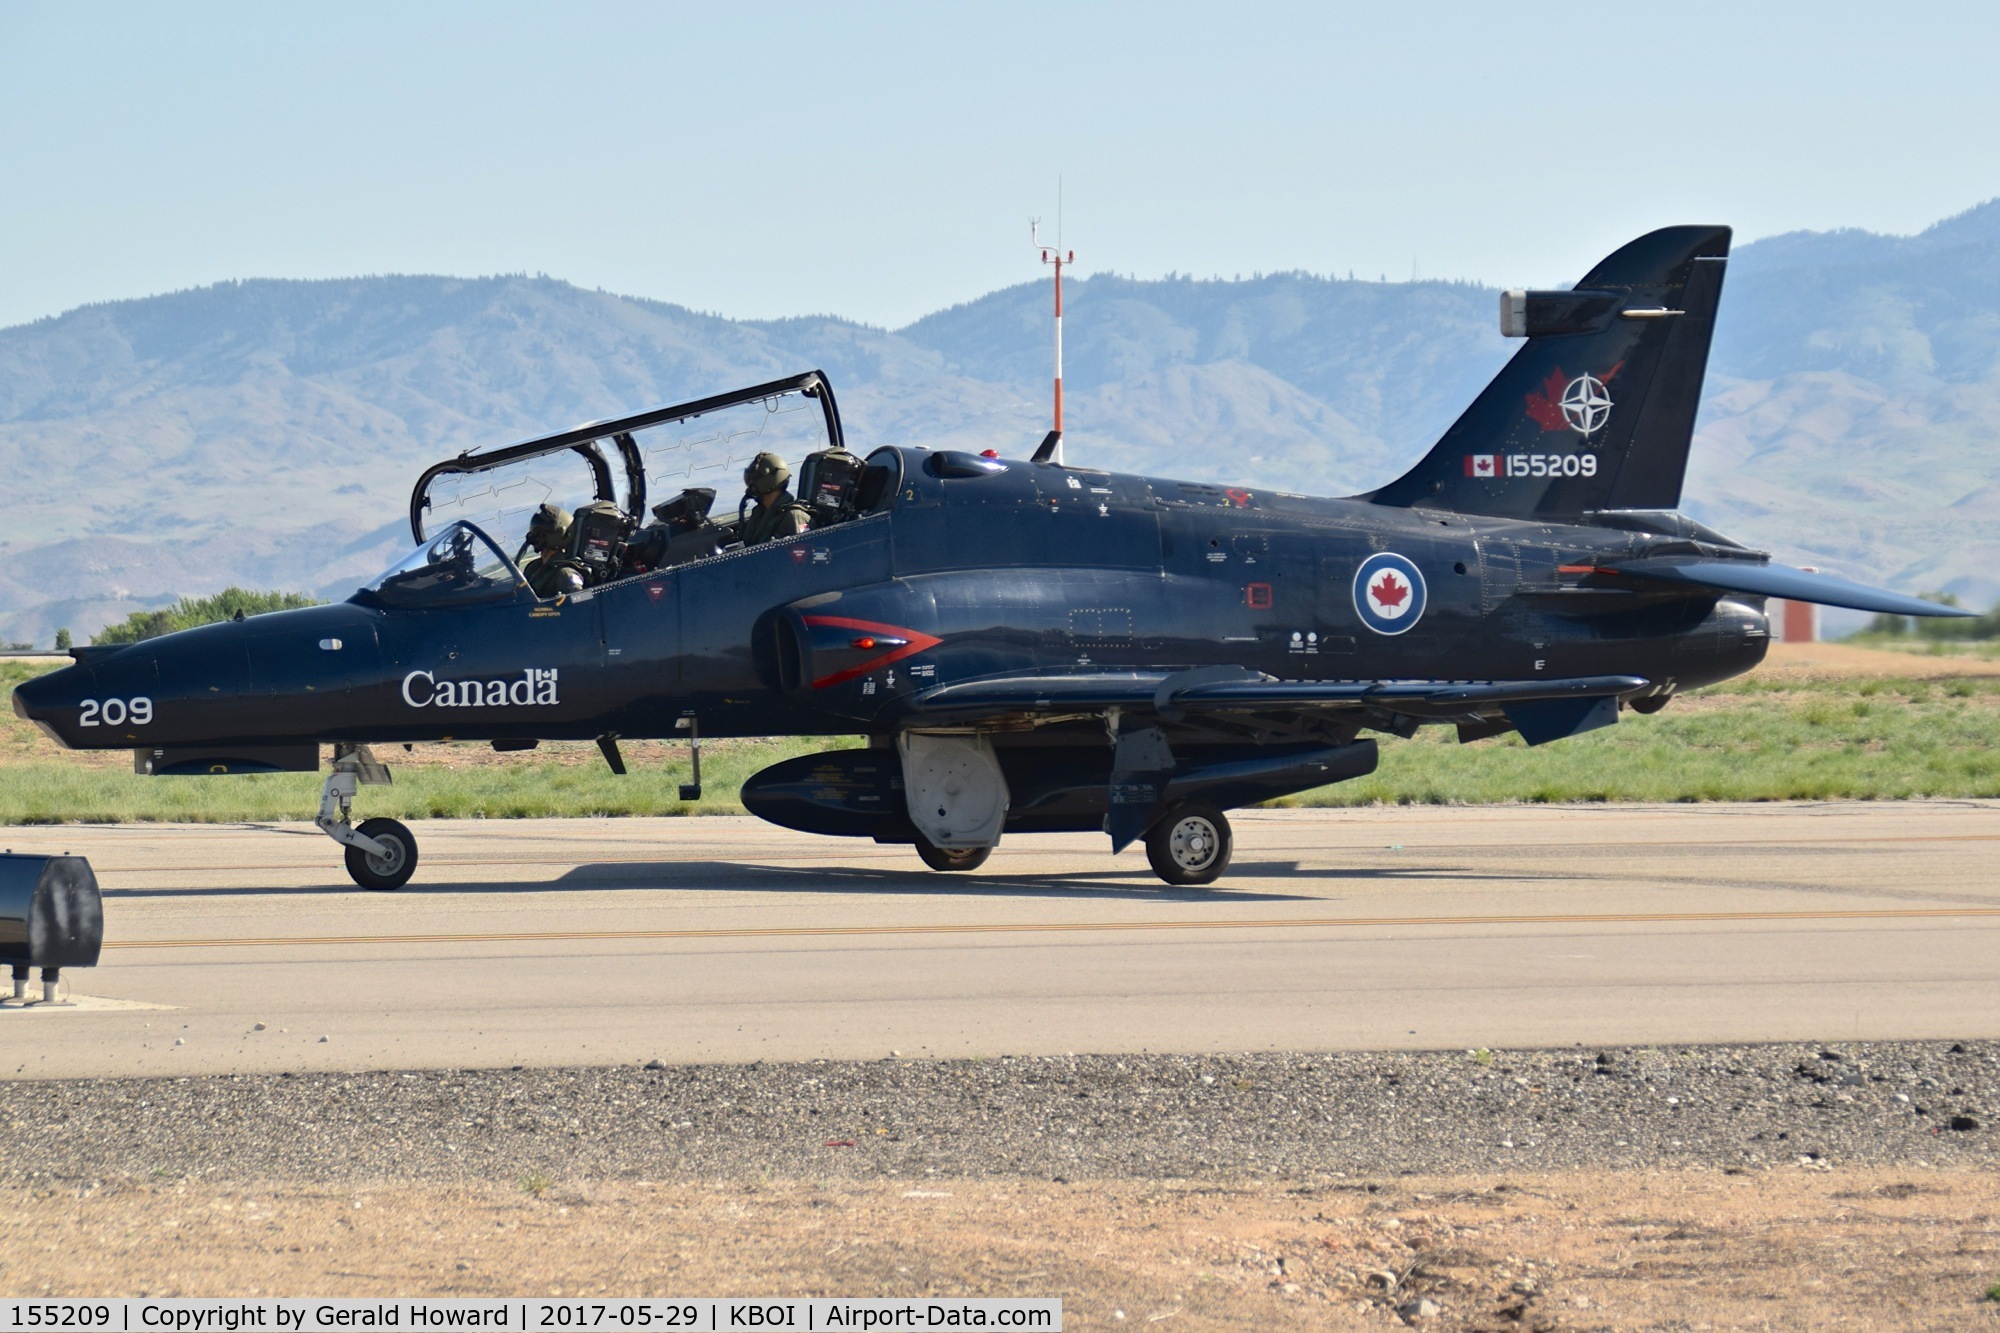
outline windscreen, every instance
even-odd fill
[[[517,570],[476,526],[457,522],[429,542],[418,547],[361,591],[384,605],[403,607],[452,605],[514,597],[522,581]]]
[[[543,503],[553,503],[569,513],[597,498],[595,473],[589,458],[573,449],[565,449],[479,471],[462,473],[444,472],[434,477],[428,486],[424,528],[428,532],[439,532],[456,521],[470,523],[511,551],[520,551],[529,521]]]

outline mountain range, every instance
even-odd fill
[[[0,331],[0,467],[11,480],[1,550],[15,575],[0,587],[0,638],[48,643],[59,625],[82,636],[132,611],[235,584],[343,596],[407,547],[407,489],[425,464],[450,454],[820,367],[835,383],[853,448],[902,443],[1030,451],[1047,426],[1048,286],[1023,282],[890,331],[830,316],[749,322],[535,277],[389,276],[320,281],[250,280],[95,306]],[[1851,230],[1781,235],[1741,246],[1733,256],[1683,505],[1696,517],[1782,558],[1907,591],[1944,589],[1979,607],[2000,598],[2000,459],[2000,200],[1903,238]],[[1383,283],[1283,272],[1235,280],[1094,276],[1065,284],[1067,452],[1071,460],[1116,470],[1334,494],[1365,490],[1395,476],[1427,448],[1514,349],[1497,330],[1497,289],[1464,282]]]

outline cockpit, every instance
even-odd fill
[[[864,461],[846,450],[833,390],[822,372],[813,372],[731,393],[583,426],[507,447],[463,454],[428,468],[411,494],[411,527],[420,549],[364,591],[385,601],[421,595],[427,604],[476,599],[475,584],[500,582],[499,567],[546,598],[727,554],[758,535],[748,523],[754,497],[733,502],[738,476],[758,455],[775,453],[790,465],[788,504],[802,515],[792,528],[819,530],[878,513],[894,501],[901,481],[901,454],[881,448]]]
[[[384,606],[400,608],[443,608],[513,598],[524,582],[517,568],[479,528],[461,520],[417,548],[361,590],[359,598]]]

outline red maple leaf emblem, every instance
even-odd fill
[[[1371,598],[1384,607],[1393,608],[1401,605],[1408,595],[1409,587],[1397,583],[1394,572],[1385,572],[1380,581],[1370,587]]]
[[[1528,415],[1545,433],[1566,429],[1567,425],[1560,407],[1560,398],[1569,379],[1558,365],[1544,382],[1541,393],[1527,395],[1525,401]]]

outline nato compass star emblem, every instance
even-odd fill
[[[1567,385],[1558,403],[1566,422],[1572,430],[1587,436],[1602,428],[1609,416],[1612,402],[1603,382],[1591,375],[1586,374],[1577,377]]]
[[[1621,361],[1599,376],[1591,373],[1570,377],[1559,367],[1554,368],[1539,392],[1526,397],[1527,413],[1545,433],[1567,429],[1588,438],[1603,429],[1614,407],[1607,385],[1623,366]]]
[[[1353,601],[1358,617],[1371,631],[1386,635],[1398,635],[1412,628],[1422,616],[1427,598],[1426,587],[1422,575],[1412,561],[1396,553],[1384,552],[1370,557],[1359,566],[1353,584]]]

